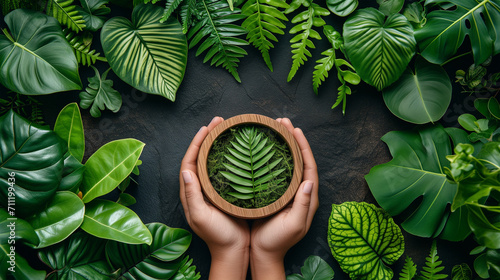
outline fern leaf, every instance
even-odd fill
[[[196,0],[185,0],[182,5],[180,9],[180,15],[183,28],[183,34],[187,34],[193,23],[193,17],[197,15],[196,2]]]
[[[248,42],[243,39],[237,37],[247,33],[246,29],[233,23],[246,17],[241,14],[239,9],[230,10],[226,0],[199,0],[197,3],[197,10],[200,17],[197,23],[192,27],[187,36],[190,41],[189,46],[190,49],[199,44],[196,54],[196,57],[207,50],[204,60],[204,64],[211,59],[211,65],[219,66],[221,65],[232,74],[237,81],[241,83],[237,70],[239,59],[248,53],[239,46],[244,45],[248,45]]]
[[[313,88],[316,95],[318,94],[318,89],[319,87],[325,80],[328,76],[328,72],[332,69],[335,64],[336,54],[335,55],[335,50],[332,48],[323,52],[322,54],[324,57],[317,61],[316,62],[317,64],[313,73]]]
[[[85,26],[85,21],[83,20],[83,16],[79,14],[77,10],[75,5],[72,6],[73,0],[48,0],[47,9],[47,14],[49,14],[56,18],[62,25],[66,25],[72,30],[76,32],[82,31]]]
[[[166,0],[164,12],[162,17],[160,20],[161,23],[165,22],[184,0]]]
[[[243,27],[248,31],[247,40],[261,52],[264,60],[269,69],[273,72],[273,67],[270,58],[269,49],[274,47],[270,40],[274,41],[278,41],[274,34],[284,35],[283,29],[287,26],[281,21],[288,21],[287,17],[278,9],[282,8],[286,9],[290,7],[284,0],[248,0],[243,7],[241,13],[247,17],[241,25]]]
[[[100,53],[90,49],[90,43],[85,43],[83,39],[72,32],[68,29],[64,29],[63,32],[67,41],[73,49],[78,63],[85,66],[89,66],[96,63],[97,60],[107,62],[106,58],[100,57]]]
[[[452,269],[452,273],[451,276],[452,280],[472,280],[473,278],[472,271],[469,266],[465,263],[463,263],[459,265],[455,265]]]
[[[290,81],[295,75],[300,66],[304,64],[308,57],[312,56],[308,48],[313,49],[316,47],[310,38],[321,40],[321,35],[312,27],[320,27],[326,24],[324,20],[320,17],[329,15],[330,13],[327,9],[323,8],[309,0],[295,0],[290,4],[290,8],[285,11],[286,14],[291,13],[301,5],[302,5],[308,9],[298,14],[292,19],[292,23],[296,24],[289,32],[292,34],[297,34],[290,41],[292,48],[292,57],[293,61],[291,69],[288,76],[287,81]]]
[[[425,266],[423,268],[421,272],[421,279],[430,280],[434,280],[445,279],[448,275],[438,273],[441,272],[444,268],[445,267],[440,265],[443,263],[439,259],[439,255],[438,257],[437,252],[436,241],[434,240],[432,244],[429,256],[427,257],[426,258]]]
[[[182,280],[180,279],[187,280],[197,280],[201,278],[201,276],[199,272],[197,274],[196,270],[196,266],[192,265],[193,260],[188,257],[190,256],[186,256],[181,263],[181,264],[177,272],[172,278],[174,280]]]
[[[405,261],[404,265],[400,274],[399,280],[409,280],[413,279],[415,275],[417,270],[417,267],[412,260],[408,255],[405,260]]]

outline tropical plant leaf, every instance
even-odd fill
[[[145,144],[135,139],[123,139],[113,141],[106,144],[99,149],[89,158],[85,164],[86,168],[84,175],[84,179],[81,191],[83,194],[82,198],[83,202],[87,203],[97,197],[101,196],[110,192],[114,189],[124,180],[128,177],[133,170],[141,154]]]
[[[415,30],[418,29],[422,28],[426,23],[427,19],[425,10],[420,2],[414,2],[407,5],[407,6],[404,10],[403,14],[412,24]]]
[[[128,244],[151,244],[152,238],[151,234],[136,213],[124,206],[108,200],[96,199],[91,202],[86,204],[85,217],[81,228],[88,233],[97,237],[116,241]]]
[[[84,205],[80,198],[74,193],[66,191],[57,192],[57,193],[44,210],[36,209],[39,211],[35,215],[27,219],[27,220],[33,227],[40,240],[37,248],[44,248],[62,241],[72,234],[76,230],[79,228],[83,221],[85,209]]]
[[[49,275],[47,279],[71,280],[72,279],[90,279],[103,280],[110,279],[112,272],[111,268],[105,259],[104,251],[106,240],[94,237],[82,231],[73,234],[63,242],[47,248],[38,251],[39,259],[53,270]]]
[[[68,26],[72,30],[76,32],[82,31],[86,27],[85,22],[82,15],[80,15],[77,9],[77,5],[72,5],[74,0],[47,0],[47,14],[49,14],[56,18],[58,22],[62,25]]]
[[[447,278],[448,275],[442,274],[438,272],[441,272],[444,268],[444,266],[439,266],[443,263],[439,259],[439,255],[438,257],[437,252],[436,241],[434,240],[432,244],[429,256],[426,259],[425,265],[422,269],[421,274],[421,279],[428,280],[434,280],[443,279]]]
[[[328,9],[336,15],[339,16],[344,17],[349,15],[350,14],[357,8],[358,4],[358,0],[327,0],[326,2]]]
[[[131,195],[127,193],[121,193],[117,202],[119,204],[120,204],[124,206],[128,206],[132,205],[136,203],[136,199]]]
[[[474,269],[479,276],[484,279],[492,279],[496,280],[500,279],[500,250],[487,249],[486,252],[477,257],[474,262]]]
[[[80,14],[85,22],[85,30],[93,31],[94,32],[98,30],[103,26],[106,19],[105,15],[109,14],[111,11],[111,9],[105,5],[110,1],[108,0],[80,0],[80,1],[82,7],[77,6],[77,9]]]
[[[271,41],[278,41],[274,34],[284,35],[283,29],[286,27],[283,21],[288,21],[288,19],[280,9],[286,9],[290,6],[283,0],[247,0],[242,8],[241,13],[247,17],[241,25],[243,27],[248,31],[247,40],[255,47],[259,49],[268,68],[273,72],[273,68],[269,53],[269,50],[274,47]]]
[[[197,18],[198,11],[197,10],[196,0],[185,0],[183,5],[181,6],[180,11],[180,16],[182,24],[182,29],[184,34],[188,34],[189,30],[194,23],[193,17]]]
[[[384,15],[389,16],[393,14],[398,13],[403,7],[405,1],[403,0],[376,0],[379,5],[379,11],[381,11]]]
[[[241,14],[241,10],[236,8],[232,12],[226,0],[201,0],[197,2],[198,20],[195,24],[189,31],[187,35],[190,49],[199,44],[196,54],[196,57],[207,50],[203,63],[211,60],[210,65],[220,66],[221,65],[232,74],[237,81],[241,82],[237,69],[240,58],[248,54],[246,51],[239,46],[244,45],[248,45],[248,42],[238,37],[247,33],[246,29],[233,23],[246,17]]]
[[[332,268],[321,258],[317,256],[310,256],[305,260],[303,268],[301,266],[301,271],[302,275],[294,274],[287,276],[286,280],[331,280],[334,276],[334,272]]]
[[[113,84],[113,80],[107,80],[107,75],[111,69],[111,67],[103,73],[101,78],[97,69],[93,66],[91,66],[94,70],[96,76],[88,78],[89,84],[86,89],[86,91],[82,91],[79,96],[81,100],[80,101],[80,105],[82,109],[86,109],[90,107],[90,112],[93,117],[97,118],[101,116],[101,110],[108,109],[115,113],[119,111],[122,105],[122,98],[119,92],[112,88]]]
[[[446,72],[441,66],[432,64],[419,57],[415,64],[415,72],[407,68],[401,77],[391,86],[384,89],[383,94],[384,102],[391,112],[398,117],[408,122],[418,124],[422,124],[430,122],[433,123],[439,120],[446,112],[451,101],[452,92],[452,88],[450,80]]]
[[[439,64],[444,62],[453,56],[462,44],[467,34],[470,39],[474,61],[476,65],[483,63],[486,59],[500,52],[500,16],[500,2],[497,0],[488,0],[480,2],[473,0],[452,0],[448,1],[436,0],[431,1],[426,1],[426,5],[434,3],[450,3],[456,9],[433,11],[427,15],[427,22],[424,27],[415,31],[415,37],[417,40],[422,56],[432,63]]]
[[[61,110],[56,120],[54,127],[54,132],[66,142],[68,146],[68,150],[78,161],[82,161],[85,149],[85,140],[82,120],[79,108],[77,103],[70,103]]]
[[[64,167],[61,180],[59,185],[56,191],[70,191],[77,194],[79,192],[79,188],[83,180],[83,176],[85,169],[85,165],[84,165],[72,155],[68,151],[64,156]]]
[[[291,69],[288,75],[287,81],[290,81],[295,75],[300,66],[304,64],[308,57],[312,57],[308,48],[312,49],[316,47],[310,38],[321,40],[321,35],[312,27],[321,27],[327,23],[320,17],[331,14],[328,10],[323,8],[316,4],[311,0],[293,0],[289,8],[285,10],[285,14],[291,13],[301,6],[302,4],[307,10],[301,12],[294,17],[291,22],[296,25],[288,32],[291,34],[297,34],[290,41],[292,49],[292,60],[293,60]]]
[[[232,148],[228,148],[228,153],[223,156],[230,162],[228,163],[223,163],[227,171],[220,171],[220,174],[230,181],[230,186],[237,192],[230,192],[229,194],[240,199],[250,199],[254,198],[256,192],[270,184],[278,184],[285,179],[283,176],[278,176],[286,170],[274,168],[280,163],[281,159],[270,161],[276,151],[273,150],[274,144],[267,144],[268,138],[265,134],[254,127],[245,127],[235,133],[237,141],[231,142]]]
[[[393,220],[387,212],[370,204],[363,202],[346,202],[339,205],[332,205],[332,212],[329,220],[328,233],[328,241],[334,257],[338,262],[343,271],[349,274],[351,279],[364,279],[368,280],[383,279],[392,279],[393,275],[392,270],[386,265],[391,265],[400,258],[404,251],[404,243],[403,236],[399,227]]]
[[[0,185],[0,203],[3,207],[8,209],[8,203],[9,199],[8,192],[9,187],[14,187],[16,216],[22,218],[30,216],[44,208],[46,203],[53,197],[58,186],[62,175],[64,166],[63,157],[67,147],[53,131],[40,128],[32,124],[25,119],[16,114],[12,110],[0,118],[0,136],[2,145],[0,145]]]
[[[470,268],[466,263],[463,263],[459,265],[455,265],[452,269],[451,278],[451,280],[473,280],[472,271]]]
[[[26,221],[9,214],[5,208],[0,208],[0,244],[9,244],[9,240],[22,241],[29,246],[34,247],[38,245],[40,241],[35,231],[31,225]],[[11,237],[10,234],[15,229],[15,236]],[[11,225],[14,221],[14,226]]]
[[[100,56],[100,53],[96,52],[96,50],[91,50],[91,42],[86,44],[85,40],[69,30],[70,29],[64,29],[63,32],[67,41],[73,49],[77,62],[85,66],[89,66],[96,63],[97,60],[107,62],[106,58]]]
[[[408,255],[405,260],[405,262],[401,272],[399,276],[399,280],[410,280],[414,278],[416,274],[417,270],[417,267],[412,260]]]
[[[192,236],[188,231],[182,229],[172,228],[159,223],[152,223],[147,225],[147,229],[153,237],[152,242],[148,245],[132,245],[115,242],[109,242],[106,246],[106,256],[112,266],[115,270],[120,269],[120,277],[127,279],[170,279],[182,268],[189,269],[184,267],[186,264],[185,260],[179,258],[187,250],[191,242]],[[179,275],[179,279],[183,279]]]
[[[31,267],[24,257],[23,258],[20,254],[16,254],[14,250],[15,260],[13,261],[15,266],[14,272],[8,269],[11,267],[11,262],[9,254],[11,254],[10,249],[11,245],[5,243],[0,243],[0,273],[5,279],[28,280],[41,280],[45,279],[46,273],[44,270],[36,270]]]
[[[199,272],[197,274],[196,270],[196,266],[192,265],[193,260],[188,257],[190,256],[186,256],[181,263],[179,269],[176,274],[172,277],[172,280],[197,280],[201,278],[201,276]]]
[[[165,7],[162,18],[160,20],[161,24],[162,23],[168,20],[168,19],[172,14],[184,0],[166,0]]]
[[[176,93],[183,79],[187,61],[187,42],[179,23],[175,18],[171,17],[164,23],[159,22],[163,12],[159,6],[142,4],[135,7],[132,13],[132,22],[122,17],[115,17],[106,22],[101,32],[101,42],[106,57],[111,67],[118,77],[138,90],[148,93],[160,95],[174,102]]]
[[[356,11],[344,24],[344,37],[346,53],[352,64],[363,81],[377,88],[379,91],[396,81],[403,73],[415,52],[416,43],[413,34],[413,28],[406,18],[400,14],[393,14],[386,19],[385,15],[372,7]]]
[[[65,39],[58,22],[52,17],[30,10],[19,9],[11,12],[3,18],[12,33],[10,35],[6,29],[2,30],[5,36],[0,35],[0,74],[2,78],[0,82],[9,89],[16,92],[29,95],[48,94],[56,92],[81,89],[81,83],[78,71],[78,65],[71,48]]]

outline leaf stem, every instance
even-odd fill
[[[3,32],[8,39],[14,43],[15,43],[15,41],[13,37],[12,38],[11,33],[10,35],[5,27],[4,29],[2,29]]]
[[[471,51],[464,53],[457,56],[451,58],[439,65],[442,66],[443,66],[452,61],[458,58],[468,55],[472,53],[472,51]]]

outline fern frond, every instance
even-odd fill
[[[291,69],[288,76],[287,81],[290,81],[295,75],[300,66],[304,64],[308,57],[312,56],[308,48],[313,49],[316,47],[310,38],[321,40],[321,35],[312,27],[320,27],[326,24],[324,20],[320,17],[329,15],[330,13],[327,9],[323,8],[309,0],[295,0],[290,4],[290,8],[285,11],[286,14],[291,13],[301,5],[302,5],[308,9],[298,14],[292,19],[292,23],[296,24],[289,32],[292,34],[297,34],[290,41],[292,44],[292,57],[293,61]]]
[[[100,57],[100,53],[90,49],[90,43],[86,44],[83,39],[68,29],[64,29],[63,32],[67,41],[73,49],[78,63],[87,66],[94,64],[97,60],[107,62],[106,58]]]
[[[436,241],[434,240],[432,244],[429,256],[427,257],[426,258],[425,266],[423,268],[421,272],[421,279],[430,280],[434,280],[445,279],[448,275],[438,273],[441,272],[444,268],[444,266],[439,266],[443,263],[439,259],[439,255],[438,257],[437,252]]]
[[[47,14],[49,14],[56,18],[62,25],[66,25],[68,27],[72,30],[76,32],[82,31],[85,26],[85,21],[83,20],[83,16],[79,14],[77,10],[75,5],[72,6],[73,0],[48,0],[47,7]]]
[[[241,13],[248,18],[240,25],[248,31],[247,40],[261,52],[264,60],[269,69],[273,72],[273,67],[270,58],[269,49],[274,47],[270,40],[278,41],[274,34],[284,35],[283,29],[287,26],[281,21],[288,21],[288,19],[279,8],[287,9],[289,6],[284,0],[247,0],[243,7]]]
[[[168,19],[171,15],[184,0],[166,0],[164,12],[162,17],[160,20],[161,24],[162,23],[168,20]]]
[[[192,265],[193,260],[188,257],[190,256],[186,256],[182,261],[180,266],[177,272],[173,278],[172,279],[196,280],[197,280],[201,278],[201,276],[199,272],[197,274],[196,270],[196,266]]]
[[[315,69],[313,72],[313,88],[316,95],[318,94],[318,89],[319,87],[325,80],[328,76],[328,72],[332,69],[335,64],[336,55],[334,50],[335,49],[331,48],[321,53],[324,57],[319,60],[316,61],[317,65],[314,67]]]
[[[190,49],[194,47],[200,43],[196,53],[196,57],[207,50],[204,60],[204,64],[211,59],[211,65],[219,66],[221,65],[232,74],[237,81],[241,82],[237,70],[239,59],[248,53],[239,46],[244,45],[248,45],[248,42],[243,39],[237,37],[247,33],[246,29],[233,23],[246,17],[241,14],[239,9],[230,10],[226,0],[199,0],[197,3],[197,10],[199,14],[199,19],[187,34]]]
[[[417,267],[412,260],[408,255],[405,260],[405,261],[404,265],[400,274],[399,280],[409,280],[413,279],[415,275],[417,270]]]
[[[197,13],[196,0],[185,0],[182,5],[180,9],[180,16],[182,24],[184,34],[187,34],[193,23],[193,17],[196,17]]]

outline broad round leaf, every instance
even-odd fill
[[[56,92],[81,89],[81,83],[78,71],[78,65],[72,49],[63,34],[60,26],[55,18],[31,10],[17,9],[8,14],[4,19],[11,33],[4,30],[5,36],[0,34],[0,82],[6,87],[13,91],[29,95],[48,94]]]
[[[344,17],[349,15],[350,14],[357,8],[358,4],[358,0],[327,0],[326,3],[329,10],[338,16],[340,16]]]
[[[328,241],[334,257],[338,262],[343,271],[349,274],[351,279],[381,280],[392,279],[393,273],[391,269],[385,265],[390,265],[397,261],[404,252],[404,240],[400,229],[386,211],[371,204],[361,202],[346,202],[339,205],[333,205],[328,228]]]
[[[386,19],[385,15],[379,11],[373,8],[366,8],[355,12],[344,24],[344,32],[345,50],[352,64],[363,81],[381,90],[396,81],[404,71],[414,54],[416,45],[412,26],[404,16],[400,14],[393,14]]]
[[[182,264],[179,258],[188,248],[191,242],[192,235],[186,230],[175,228],[171,228],[165,225],[158,223],[152,223],[147,225],[148,230],[150,231],[153,237],[153,242],[149,245],[132,245],[115,242],[109,242],[106,246],[106,254],[108,259],[115,270],[120,269],[121,276],[127,279],[168,279],[175,274]]]
[[[114,202],[106,200],[96,199],[86,205],[84,222],[81,226],[81,228],[90,234],[101,238],[108,239],[131,244],[151,244],[152,238],[151,234],[136,213],[126,207]]]
[[[31,217],[27,220],[33,227],[40,240],[40,242],[37,248],[43,248],[57,243],[62,241],[72,234],[75,230],[79,228],[83,221],[85,209],[84,205],[80,198],[74,193],[66,191],[58,192],[57,193],[47,207],[47,208]]]
[[[135,7],[132,14],[132,22],[122,17],[116,17],[106,22],[101,31],[101,42],[106,57],[113,70],[122,80],[141,91],[153,94],[161,95],[172,101],[175,101],[175,94],[182,81],[187,63],[187,41],[180,24],[174,17],[170,17],[165,23],[159,23],[165,9],[157,6],[141,4]]]
[[[79,108],[77,103],[70,103],[62,109],[57,118],[54,127],[54,132],[60,137],[67,143],[69,152],[80,162],[82,161],[85,149],[85,142],[83,126],[82,120]]]
[[[302,275],[294,274],[287,276],[286,280],[329,280],[333,279],[334,275],[334,271],[328,264],[328,263],[321,258],[317,256],[310,256],[305,260],[304,265],[301,269]]]
[[[12,111],[10,111],[0,118],[0,179],[0,204],[7,209],[8,199],[8,190],[10,186],[9,182],[14,183],[14,188],[16,208],[15,214],[19,217],[27,217],[39,211],[45,207],[46,202],[53,197],[58,186],[63,172],[63,156],[66,150],[65,145],[53,131],[42,129],[32,124]]]
[[[399,79],[399,80],[383,91],[383,97],[386,105],[393,114],[406,121],[417,124],[421,124],[438,121],[445,113],[451,101],[452,89],[451,83],[447,74],[441,66],[432,64],[422,59],[417,59],[414,73],[408,68]]]
[[[145,144],[135,139],[123,139],[110,142],[106,144],[99,149],[89,158],[85,164],[86,168],[84,174],[83,183],[81,189],[83,195],[82,199],[86,204],[95,198],[106,194],[110,192],[114,189],[131,174],[141,154]]]

